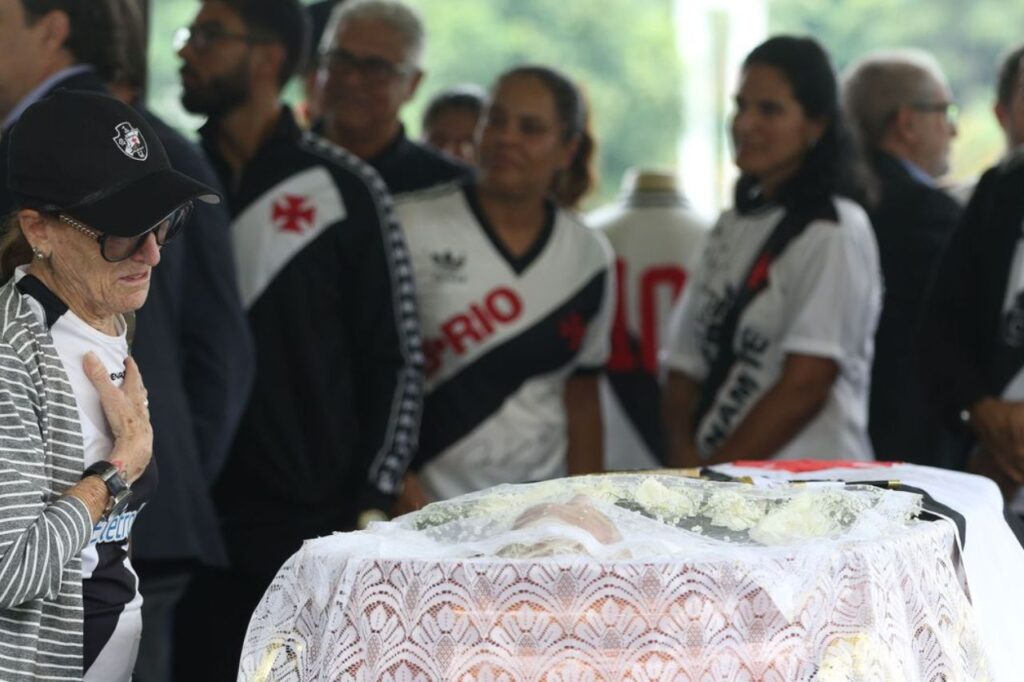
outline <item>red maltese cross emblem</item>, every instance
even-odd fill
[[[316,208],[309,201],[308,197],[287,194],[274,203],[272,209],[272,219],[281,231],[300,233],[313,226],[316,215]]]

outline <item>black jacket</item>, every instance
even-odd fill
[[[1024,226],[1024,159],[1018,156],[1015,160],[988,170],[981,178],[950,243],[931,296],[919,346],[924,363],[924,373],[933,402],[947,424],[962,425],[961,413],[984,395],[1000,395],[1003,380],[995,371],[1003,306],[1013,257]]]
[[[234,264],[230,253],[227,207],[198,204],[181,236],[162,251],[161,262],[154,270],[147,302],[138,313],[132,350],[148,391],[154,438],[154,455],[161,477],[155,496],[139,516],[132,534],[132,556],[144,560],[192,560],[213,565],[223,564],[226,558],[209,489],[223,464],[251,382],[254,350],[235,284]],[[142,113],[153,126],[175,169],[216,188],[218,180],[195,146],[143,108]],[[105,86],[91,70],[60,81],[53,88],[106,92]],[[6,213],[13,208],[7,188],[7,135],[0,140],[1,212]]]
[[[233,565],[266,583],[304,539],[352,528],[360,510],[372,507],[387,509],[415,448],[422,397],[422,357],[409,257],[383,184],[372,170],[350,154],[312,134],[302,132],[286,107],[275,128],[237,178],[218,152],[213,123],[202,130],[204,148],[229,192],[234,246],[240,270],[240,292],[256,342],[258,362],[254,389],[215,495]]]
[[[948,445],[929,404],[917,367],[914,346],[928,294],[947,244],[961,214],[960,206],[946,193],[915,178],[898,159],[874,149],[869,156],[871,167],[880,183],[881,199],[869,214],[877,238],[884,281],[884,299],[876,335],[869,407],[869,435],[877,458],[952,467],[954,462],[946,461]]]
[[[407,138],[403,127],[389,145],[366,162],[379,173],[389,191],[394,195],[425,189],[436,185],[458,180],[469,179],[472,175],[472,170],[462,163],[430,148],[412,141]]]
[[[406,135],[404,126],[400,126],[399,131],[387,146],[365,162],[377,172],[392,195],[396,195],[426,189],[437,185],[473,178],[473,169],[462,162],[409,139]],[[326,124],[321,120],[314,122],[312,129],[317,135],[323,135]]]

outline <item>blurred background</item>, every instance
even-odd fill
[[[610,0],[407,0],[422,13],[427,29],[426,78],[404,117],[410,136],[417,137],[422,106],[436,90],[461,82],[489,83],[496,74],[514,63],[535,62],[557,65],[576,79],[588,94],[599,147],[600,185],[586,203],[591,208],[612,199],[625,170],[633,165],[677,167],[684,190],[699,211],[710,217],[731,201],[732,168],[727,130],[738,65],[746,53],[770,33],[784,32],[813,35],[827,47],[840,71],[864,52],[878,48],[915,47],[933,52],[948,76],[961,113],[949,183],[967,181],[997,159],[1004,143],[992,112],[995,74],[1001,54],[1024,40],[1024,3],[987,0]],[[201,122],[185,113],[179,105],[178,60],[171,45],[174,30],[189,23],[197,10],[196,0],[150,0],[150,66],[149,105],[190,135]],[[298,99],[299,89],[292,85],[287,96]]]

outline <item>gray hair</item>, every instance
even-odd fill
[[[418,13],[407,5],[397,0],[349,0],[336,6],[332,11],[325,28],[321,42],[321,51],[330,50],[334,45],[338,30],[345,23],[351,21],[375,21],[384,23],[393,28],[402,38],[411,64],[418,67],[423,53],[425,38],[423,23]]]
[[[936,88],[948,88],[947,80],[937,61],[930,54],[919,50],[904,49],[872,53],[851,65],[842,76],[842,98],[844,110],[864,142],[870,146],[880,146],[886,135],[893,118],[901,107],[926,103],[929,97],[934,95]]]

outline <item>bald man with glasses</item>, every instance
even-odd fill
[[[470,169],[456,160],[409,140],[399,117],[401,108],[413,98],[424,76],[421,64],[424,36],[421,20],[409,7],[393,0],[350,0],[334,8],[326,28],[320,48],[316,98],[323,114],[316,131],[371,165],[381,176],[391,193],[399,194],[469,177]]]

